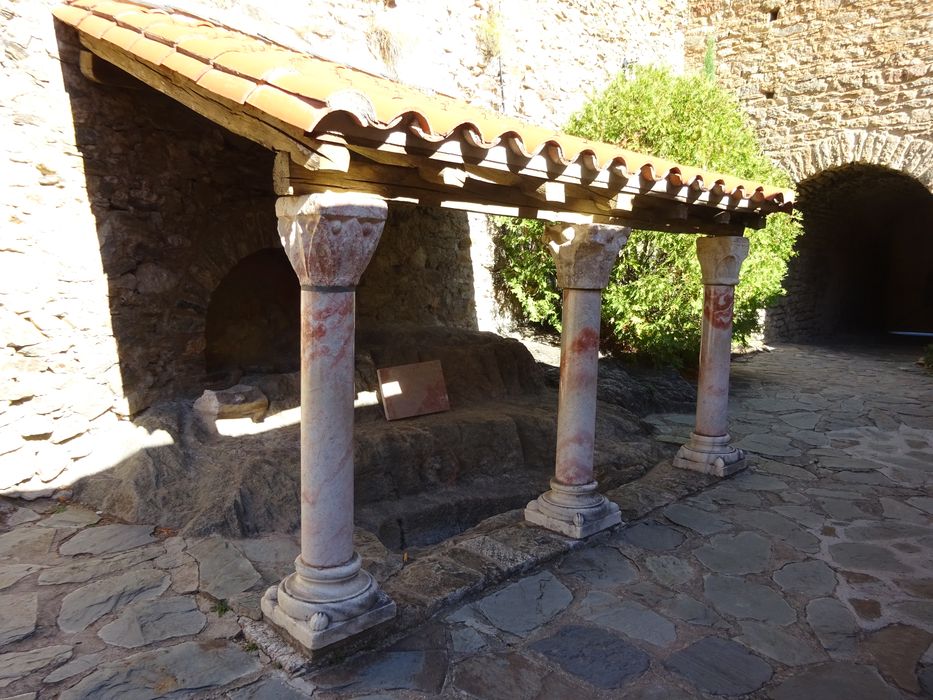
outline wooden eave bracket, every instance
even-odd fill
[[[79,68],[82,75],[89,80],[103,86],[137,90],[143,89],[145,85],[131,75],[122,70],[113,64],[103,59],[86,49],[80,49],[79,54]]]

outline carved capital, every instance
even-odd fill
[[[284,248],[302,286],[353,287],[357,285],[378,244],[387,217],[387,204],[382,200],[373,196],[355,193],[327,193],[300,196],[280,197],[277,201],[278,231]]]
[[[696,240],[697,253],[701,267],[703,284],[708,285],[730,285],[734,286],[738,283],[740,268],[749,251],[749,239],[739,236],[720,236],[718,237],[703,237]]]
[[[631,228],[612,225],[595,224],[565,225],[561,224],[548,229],[545,235],[545,240],[556,263],[558,284],[564,289],[604,289],[608,283],[611,271],[618,257],[620,251],[627,241]]]

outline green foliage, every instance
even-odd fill
[[[227,600],[225,599],[220,599],[215,602],[211,608],[211,611],[215,613],[220,617],[223,617],[228,611],[229,613],[231,609]]]
[[[704,57],[703,72],[704,76],[709,80],[714,80],[715,76],[715,40],[714,36],[710,35],[707,38]]]
[[[619,76],[568,122],[568,133],[712,170],[782,186],[789,185],[788,177],[764,156],[734,97],[703,76],[679,77],[659,68],[638,67],[631,77]],[[634,230],[603,296],[603,335],[606,348],[616,353],[632,354],[655,363],[692,364],[697,363],[702,305],[702,284],[695,249],[695,236]],[[554,281],[554,266],[540,240],[543,223],[505,219],[500,240],[505,263],[499,266],[502,281],[529,321],[559,329],[560,297]],[[751,245],[736,295],[734,334],[740,342],[759,329],[759,310],[773,304],[782,291],[781,285],[799,228],[796,221],[784,215],[771,215],[766,228],[748,233]]]

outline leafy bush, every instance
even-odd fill
[[[703,168],[787,187],[789,177],[762,154],[753,131],[746,123],[737,100],[705,76],[675,76],[661,68],[639,67],[629,76],[621,75],[570,120],[566,132]],[[693,235],[633,230],[603,296],[603,346],[614,353],[632,354],[657,364],[697,364],[702,306],[702,284]],[[500,223],[500,278],[528,321],[559,329],[560,295],[556,285],[554,265],[541,241],[542,222],[504,219]],[[781,285],[799,228],[794,218],[772,214],[765,229],[749,232],[750,253],[742,268],[741,282],[736,291],[734,334],[740,342],[759,329],[759,311],[773,304],[782,291]]]

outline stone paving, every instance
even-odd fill
[[[545,565],[444,610],[389,647],[355,654],[330,666],[299,670],[293,656],[272,651],[254,617],[258,592],[289,570],[297,547],[293,538],[278,536],[260,540],[186,539],[144,526],[120,524],[82,508],[48,501],[0,501],[0,697],[33,698],[422,698],[627,698],[663,700],[717,696],[806,700],[933,697],[933,379],[912,365],[910,355],[790,346],[734,362],[733,435],[753,456],[751,469],[648,514]],[[690,432],[691,415],[651,415],[658,439],[674,445]]]

